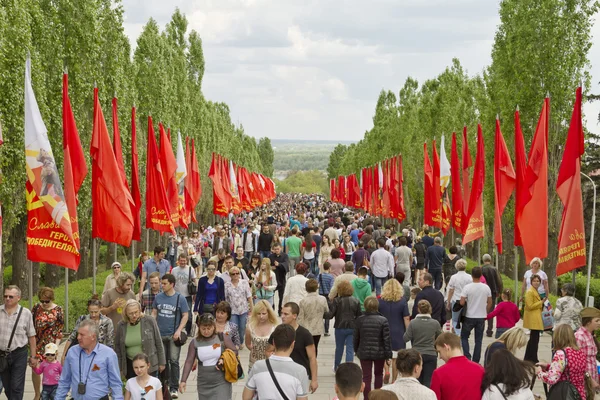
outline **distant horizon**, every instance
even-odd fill
[[[344,140],[346,141],[334,140],[310,139],[273,139],[269,138],[271,142],[271,143],[278,142],[284,142],[288,143],[297,142],[315,142],[331,144],[337,143],[342,144],[351,144],[356,143],[359,141]]]

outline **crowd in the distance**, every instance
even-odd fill
[[[18,305],[21,295],[18,286],[7,286],[0,312],[0,375],[8,399],[22,399],[27,365],[31,365],[35,399],[66,399],[69,393],[73,399],[175,399],[188,390],[187,381],[195,370],[198,399],[226,400],[232,398],[232,384],[245,376],[243,399],[304,399],[319,389],[318,359],[320,338],[334,334],[336,352],[330,365],[335,373],[335,390],[339,399],[487,399],[534,399],[533,385],[536,378],[548,384],[552,393],[571,390],[582,399],[591,399],[598,386],[596,330],[600,328],[600,309],[585,307],[574,297],[574,285],[564,285],[551,318],[546,311],[549,287],[542,260],[534,259],[522,282],[523,322],[519,308],[487,253],[480,264],[467,271],[465,251],[459,240],[446,251],[441,234],[423,226],[419,233],[409,224],[384,226],[380,219],[342,207],[316,195],[283,194],[254,212],[231,215],[215,226],[200,226],[170,237],[167,248],[156,246],[151,253],[143,253],[134,273],[124,272],[120,263],[114,262],[101,295],[90,298],[87,315],[80,316],[70,336],[63,338],[63,314],[51,288],[41,288],[38,303],[31,311]],[[551,363],[540,362],[537,349],[541,333],[553,327],[553,354],[543,354]],[[239,365],[238,353],[249,352],[249,365]],[[483,335],[494,336],[495,340],[483,350]],[[517,357],[517,351],[525,347],[524,361]],[[182,348],[185,355],[184,365],[179,364]],[[59,356],[59,345],[66,338],[64,349]]]

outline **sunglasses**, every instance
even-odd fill
[[[121,268],[121,266],[114,266],[113,269]]]
[[[230,273],[231,276],[237,275],[241,275],[240,274],[239,272],[233,272],[235,273]]]
[[[52,301],[50,300],[40,300],[40,303],[44,304],[48,304]]]
[[[207,271],[214,271],[217,269],[213,268],[207,268]]]
[[[45,355],[46,357],[50,357],[50,356],[54,357],[57,355],[53,353],[46,353]]]
[[[10,295],[4,295],[4,298],[7,299],[12,299],[16,296]]]

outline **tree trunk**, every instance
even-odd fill
[[[107,247],[106,254],[105,252],[106,257],[105,262],[105,270],[110,270],[111,266],[114,261],[115,255],[115,247],[113,243],[107,242],[103,242]],[[97,271],[100,272],[100,270]]]
[[[38,262],[34,262],[32,263],[31,264],[31,272],[33,277],[32,282],[32,296],[34,296],[38,293],[40,285],[40,263]]]
[[[13,270],[12,274],[11,285],[17,285],[21,290],[23,299],[29,298],[28,282],[29,270],[29,266],[27,261],[26,244],[27,216],[23,215],[15,225],[10,236],[12,239],[12,251],[11,258]]]
[[[44,284],[48,287],[55,288],[59,286],[61,281],[62,274],[64,274],[64,268],[51,264],[46,264],[45,274],[44,279]]]

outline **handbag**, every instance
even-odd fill
[[[544,302],[542,312],[542,316],[543,326],[544,330],[549,330],[553,329],[554,325],[554,318],[552,312],[552,306],[547,298]]]
[[[174,346],[180,347],[184,345],[187,341],[187,336],[186,332],[182,330],[180,334],[179,339],[172,341],[176,345]],[[174,319],[174,331],[176,331],[176,324],[177,320],[176,315]],[[179,301],[180,295],[179,293],[177,296],[177,305],[179,305]],[[177,307],[177,313],[178,311],[181,315],[181,311],[179,307]]]
[[[189,276],[187,285],[188,293],[191,297],[192,296],[197,294],[197,286],[194,282],[191,277],[191,273],[192,269],[191,267],[189,270]],[[192,260],[194,259],[192,256]]]
[[[16,320],[11,333],[6,351],[0,351],[0,373],[5,371],[8,367],[8,356],[10,353],[10,349],[16,329],[23,309],[23,307],[20,307]]]
[[[277,380],[272,368],[272,367],[268,358],[265,360],[270,375],[277,389],[283,400],[289,400],[289,399],[283,391]]]
[[[194,269],[200,267],[200,262],[197,258],[196,256],[192,256],[191,258],[190,256],[190,262],[192,266]]]
[[[551,386],[549,391],[547,385],[548,384],[544,383],[544,389],[546,396],[546,400],[582,400],[580,395],[578,391],[575,387],[570,381],[568,369],[568,359],[567,352],[563,350],[565,357],[565,368],[562,372],[567,374],[567,380],[560,381],[555,384]]]

